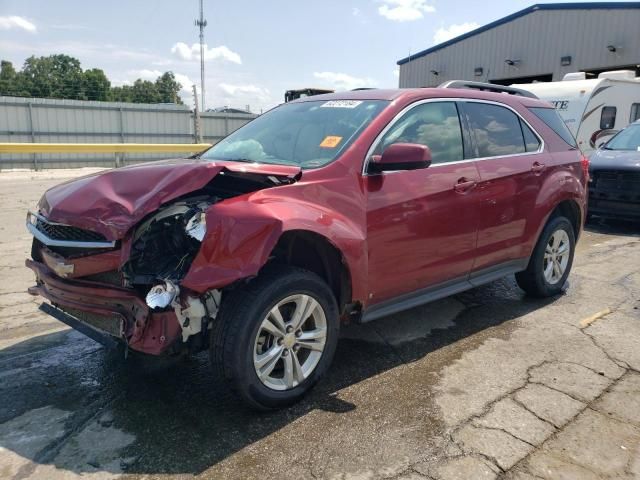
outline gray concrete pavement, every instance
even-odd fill
[[[640,478],[640,225],[604,224],[590,227],[581,240],[567,294],[544,301],[525,298],[510,278],[363,326],[353,325],[344,328],[331,374],[303,402],[285,411],[261,415],[244,409],[210,376],[206,354],[144,376],[133,365],[37,311],[37,302],[24,293],[33,275],[22,266],[31,241],[23,226],[25,210],[34,206],[43,189],[78,172],[0,173],[0,243],[3,254],[0,260],[0,479],[145,478],[261,478],[536,479]]]

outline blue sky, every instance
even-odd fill
[[[489,2],[466,0],[325,0],[321,1],[285,0],[205,0],[206,36],[206,102],[208,107],[250,105],[253,111],[269,108],[281,102],[285,90],[310,86],[333,88],[340,90],[362,87],[398,87],[396,60],[529,6],[533,2],[522,0],[493,0]],[[182,99],[190,103],[190,86],[199,82],[198,30],[193,23],[198,14],[198,0],[167,1],[125,0],[94,1],[78,0],[0,0],[0,58],[11,60],[18,68],[27,56],[65,53],[80,58],[84,68],[102,68],[114,84],[129,83],[139,77],[153,79],[161,72],[172,70],[183,85]]]

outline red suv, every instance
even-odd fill
[[[128,350],[154,355],[177,355],[209,348],[212,362],[244,400],[258,409],[278,408],[296,401],[327,371],[335,351],[341,320],[366,322],[515,273],[519,285],[532,296],[558,295],[570,272],[576,241],[583,225],[588,165],[552,106],[515,89],[456,82],[448,88],[355,91],[306,98],[274,108],[200,155],[187,159],[149,163],[109,171],[65,183],[47,191],[26,223],[34,237],[32,258],[25,263],[36,273],[37,283],[29,291],[50,301],[40,308],[106,345],[124,344]]]

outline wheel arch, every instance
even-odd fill
[[[558,216],[564,216],[569,220],[574,230],[574,235],[577,242],[582,229],[583,221],[583,213],[578,202],[573,199],[566,199],[557,204],[547,219],[545,225],[549,222],[549,220]]]
[[[578,199],[572,196],[567,196],[556,201],[553,207],[548,208],[547,213],[536,227],[535,235],[531,237],[531,241],[527,244],[525,252],[526,257],[530,258],[535,248],[538,243],[544,229],[551,219],[560,216],[566,217],[570,222],[573,228],[576,242],[580,235],[582,229],[584,214],[583,210]]]
[[[328,284],[336,298],[340,311],[343,311],[344,307],[352,302],[352,276],[347,261],[339,248],[323,235],[307,230],[296,229],[283,232],[273,249],[270,256],[273,262],[294,266],[308,270],[316,274]]]

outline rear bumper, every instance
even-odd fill
[[[32,260],[26,260],[26,264],[36,275],[36,285],[27,289],[31,295],[40,296],[48,300],[57,310],[44,307],[45,312],[77,329],[94,339],[101,341],[99,337],[128,344],[129,348],[148,354],[157,355],[164,353],[180,335],[181,329],[174,311],[151,312],[143,299],[131,290],[87,281],[63,279],[59,277],[46,265]],[[64,320],[61,315],[56,315],[57,311],[64,313]],[[87,327],[81,329],[78,324]]]

